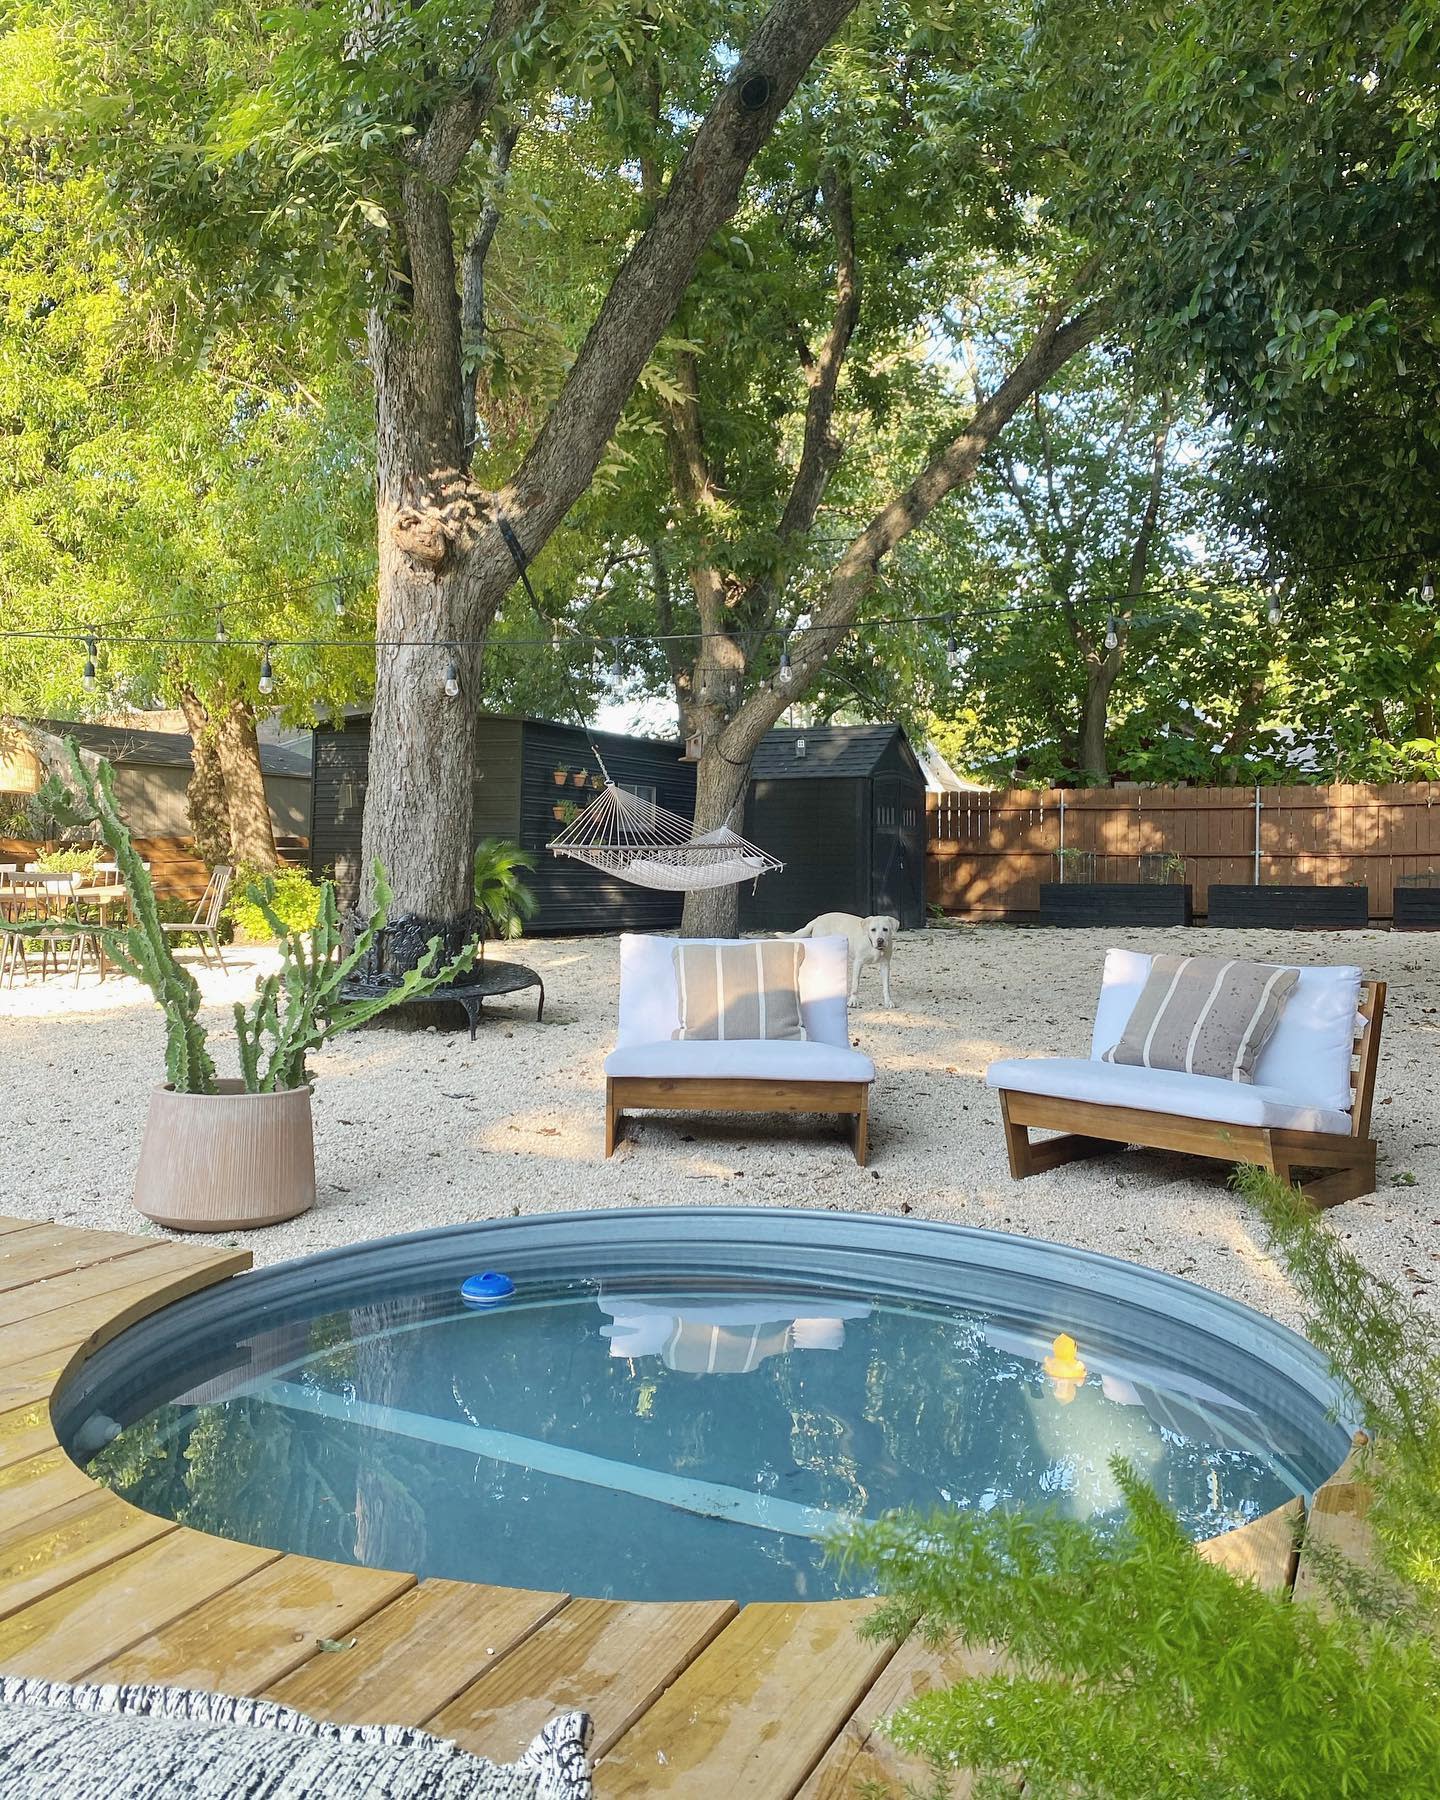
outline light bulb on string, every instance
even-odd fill
[[[610,678],[613,686],[619,687],[623,685],[625,678],[625,672],[618,642],[615,647],[610,670]]]
[[[793,680],[793,671],[787,643],[782,649],[777,674],[778,683],[783,687],[789,687]]]
[[[273,669],[269,652],[271,647],[267,644],[262,651],[258,684],[258,689],[261,695],[268,695],[272,693],[274,688],[274,680]]]
[[[1436,597],[1436,582],[1433,570],[1427,569],[1423,575],[1420,587],[1420,599],[1426,604],[1433,604]]]
[[[949,633],[946,649],[947,668],[953,673],[959,670],[963,661],[962,653],[955,632],[953,618],[949,621]]]
[[[223,619],[223,614],[217,615],[214,639],[217,646],[224,646],[228,641],[229,634]]]
[[[446,666],[443,688],[445,696],[450,699],[459,698],[461,691],[461,683],[453,645]]]
[[[86,691],[93,691],[96,686],[96,667],[97,645],[94,635],[86,638],[86,656],[82,676],[82,685]]]
[[[1279,627],[1282,622],[1283,616],[1278,596],[1273,595],[1270,599],[1267,611],[1267,618],[1269,625],[1273,628]]]
[[[1114,651],[1119,646],[1119,636],[1115,616],[1111,614],[1108,621],[1104,642],[1105,650]]]

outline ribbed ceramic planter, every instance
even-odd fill
[[[247,1094],[238,1080],[221,1080],[214,1095],[185,1094],[165,1085],[152,1093],[135,1181],[136,1209],[156,1223],[178,1230],[202,1232],[245,1229],[280,1223],[312,1208],[316,1196],[310,1086],[264,1094]]]

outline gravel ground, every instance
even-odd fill
[[[1008,1177],[995,1100],[982,1086],[989,1060],[1015,1054],[1085,1054],[1105,944],[1246,954],[1268,960],[1357,962],[1390,984],[1375,1109],[1381,1164],[1379,1193],[1328,1215],[1366,1262],[1440,1313],[1440,935],[1189,932],[1105,933],[987,927],[907,933],[895,953],[895,1010],[886,1013],[867,984],[851,1033],[880,1067],[872,1114],[872,1168],[858,1170],[834,1120],[644,1118],[609,1164],[602,1160],[602,1062],[614,1036],[619,950],[615,938],[533,941],[505,951],[541,971],[548,991],[545,1023],[534,1024],[534,992],[487,1003],[477,1042],[403,1022],[378,1022],[328,1048],[315,1060],[319,1202],[312,1214],[246,1238],[258,1262],[449,1222],[587,1206],[730,1203],[911,1214],[1079,1244],[1177,1273],[1294,1323],[1293,1297],[1218,1166],[1145,1151],[1074,1163],[1017,1185]],[[162,1068],[162,1026],[147,993],[122,977],[63,981],[0,992],[0,1109],[10,1213],[95,1227],[145,1230],[129,1199],[147,1097]],[[221,1073],[234,1066],[229,1002],[248,993],[270,952],[242,952],[230,976],[200,972]]]

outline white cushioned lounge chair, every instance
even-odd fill
[[[847,1013],[848,945],[842,936],[806,940],[798,985],[806,1040],[677,1041],[681,1002],[672,957],[678,938],[628,933],[621,936],[621,973],[617,1046],[606,1060],[606,1157],[612,1155],[626,1110],[737,1111],[839,1114],[852,1118],[855,1157],[862,1166],[867,1161],[869,1092],[876,1075],[873,1061],[850,1046]]]
[[[1315,1204],[1327,1206],[1374,1192],[1376,1146],[1369,1133],[1385,988],[1354,967],[1304,967],[1272,1034],[1258,1056],[1253,1083],[1103,1062],[1103,1053],[1118,1042],[1149,974],[1150,956],[1112,948],[1107,954],[1089,1058],[1022,1058],[991,1063],[986,1084],[999,1093],[1011,1173],[1017,1180],[1079,1157],[1106,1153],[1118,1144],[1167,1149],[1264,1167],[1299,1185]],[[1055,1130],[1064,1135],[1030,1142],[1031,1128]]]

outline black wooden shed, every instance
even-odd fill
[[[599,768],[585,733],[577,727],[519,717],[482,715],[478,721],[480,775],[474,791],[474,838],[496,835],[534,853],[536,866],[529,880],[540,906],[526,930],[544,935],[594,931],[669,931],[680,924],[684,895],[621,883],[586,865],[550,854],[544,846],[564,827],[556,809],[582,808],[595,797]],[[370,717],[352,716],[315,730],[313,767],[311,861],[316,874],[334,866],[338,856],[359,856],[370,743]],[[687,818],[694,812],[695,766],[682,761],[680,742],[594,732],[594,740],[614,781]],[[583,772],[587,785],[577,789],[574,777]]]
[[[899,725],[774,729],[755,756],[743,834],[785,861],[785,869],[741,890],[740,917],[743,929],[790,930],[827,911],[894,915],[906,930],[924,925],[925,777],[915,753]]]

